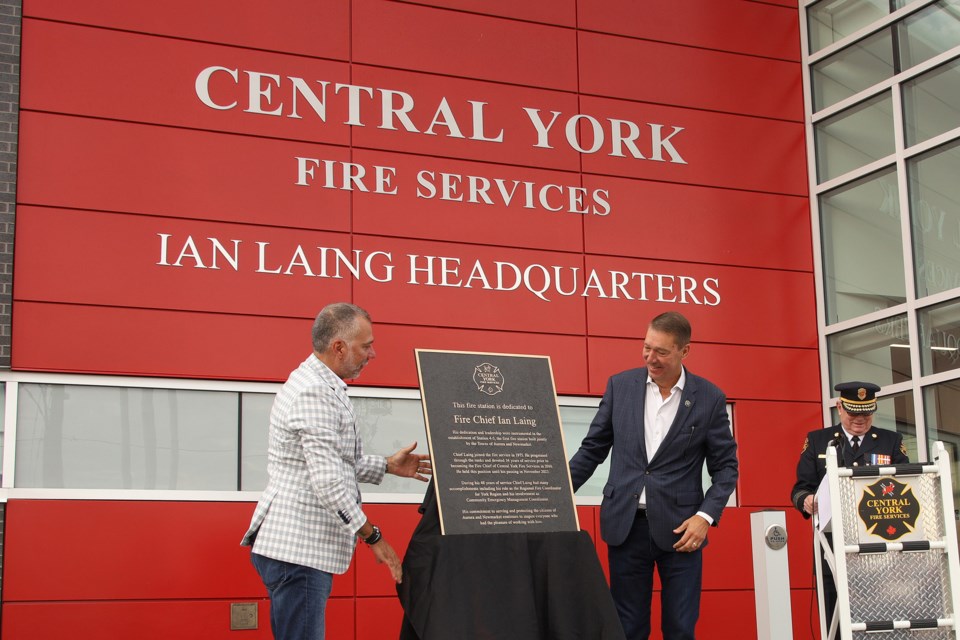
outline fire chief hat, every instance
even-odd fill
[[[836,384],[834,389],[840,393],[840,402],[845,411],[851,414],[873,414],[877,409],[876,394],[881,388],[873,383],[854,381]]]

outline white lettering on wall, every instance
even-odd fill
[[[555,212],[564,212],[604,216],[610,214],[609,193],[604,189],[589,190],[578,186],[560,185],[551,183],[541,184],[513,179],[495,178],[491,179],[481,176],[473,176],[426,170],[421,170],[416,175],[417,184],[416,197],[424,199],[435,199],[476,204],[508,206],[515,201],[527,209],[542,209]]]
[[[453,104],[445,95],[427,105],[418,104],[413,95],[403,90],[337,83],[332,94],[345,97],[345,126],[363,127],[376,122],[377,129],[494,143],[504,143],[506,132],[502,128],[494,132],[488,129],[486,101],[470,100]],[[580,113],[567,115],[555,110],[545,114],[538,108],[521,107],[528,117],[535,135],[534,148],[554,149],[557,144],[564,144],[581,154],[603,153],[610,156],[682,164],[686,163],[674,141],[685,127],[652,123],[641,124],[618,118],[601,119],[589,114]],[[307,79],[270,72],[248,70],[212,65],[201,70],[194,81],[194,91],[201,104],[216,111],[227,111],[239,108],[243,97],[244,112],[254,115],[303,119],[312,116],[325,125],[328,119],[328,81]]]
[[[583,114],[577,114],[568,118],[563,128],[565,141],[570,147],[583,154],[594,154],[605,148],[607,155],[618,157],[626,157],[625,148],[631,157],[642,160],[647,159],[664,162],[664,151],[668,154],[670,163],[687,164],[672,143],[672,138],[685,129],[682,127],[672,126],[672,132],[664,138],[662,132],[664,125],[652,123],[645,124],[649,131],[649,155],[645,157],[635,142],[641,137],[641,128],[637,123],[619,119],[608,119],[609,129],[605,128],[597,118]],[[553,149],[551,133],[555,124],[562,114],[553,110],[547,123],[538,109],[524,108],[538,136],[534,147]]]
[[[527,209],[542,209],[546,211],[606,216],[610,214],[609,192],[603,188],[589,189],[578,186],[543,183],[497,177],[493,178],[435,171],[423,169],[417,172],[414,196],[420,199],[435,199],[488,206],[517,204]],[[377,165],[369,167],[356,163],[296,156],[294,185],[299,186],[390,195],[396,195],[401,191],[397,182],[397,168]]]
[[[443,287],[525,293],[548,303],[557,298],[575,296],[713,306],[721,304],[720,282],[717,277],[697,278],[683,274],[650,273],[625,270],[585,270],[580,267],[534,263],[523,264],[507,260],[464,259],[452,256],[409,254],[396,263],[391,252],[379,250],[367,251],[356,249],[346,252],[336,247],[276,245],[269,241],[221,240],[209,237],[198,243],[191,234],[158,233],[160,258],[156,266],[172,268],[219,269],[224,262],[234,271],[248,270],[257,274],[332,279],[369,280],[380,283],[398,281],[410,286]]]
[[[296,157],[297,166],[295,183],[298,187],[315,185],[326,189],[353,190],[391,195],[398,194],[393,182],[396,175],[396,168],[374,165],[373,176],[368,176],[368,170],[362,165],[355,163],[300,157]],[[318,179],[315,170],[322,167],[322,176]]]
[[[177,253],[176,258],[171,259],[170,234],[158,234],[161,240],[160,247],[160,259],[156,264],[162,266],[171,266],[176,267],[191,266],[204,269],[208,268],[216,270],[221,268],[217,258],[223,258],[235,272],[239,269],[239,261],[238,254],[241,241],[237,240],[230,240],[233,247],[232,253],[217,238],[205,238],[211,244],[206,254],[206,262],[203,254],[192,237],[188,235],[181,243],[179,249],[174,249]]]

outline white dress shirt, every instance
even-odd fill
[[[653,459],[668,430],[674,421],[680,405],[680,397],[686,381],[685,369],[681,369],[681,374],[676,384],[672,387],[670,395],[664,399],[657,384],[648,376],[645,389],[644,438],[648,462]],[[645,508],[646,503],[645,488],[641,493],[639,501],[639,508]]]
[[[685,368],[682,368],[680,377],[667,398],[663,398],[658,385],[647,375],[644,420],[644,437],[648,463],[655,456],[656,452],[674,421],[680,406],[680,398],[686,382]],[[644,488],[639,499],[639,508],[646,508],[646,491]],[[703,517],[709,524],[713,525],[713,518],[704,512],[698,511],[697,515]]]

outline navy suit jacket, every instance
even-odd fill
[[[638,368],[619,373],[611,377],[596,415],[579,449],[569,463],[574,490],[579,488],[612,451],[610,474],[604,489],[600,513],[601,538],[609,545],[617,546],[624,542],[634,522],[641,492],[646,488],[646,505],[651,537],[658,547],[669,551],[680,537],[672,531],[699,510],[710,515],[717,525],[723,509],[736,486],[738,475],[737,447],[730,430],[725,396],[720,389],[705,379],[687,372],[677,415],[653,458],[648,460],[644,436],[644,414],[647,368]],[[705,494],[702,487],[702,469],[705,460],[713,484]]]

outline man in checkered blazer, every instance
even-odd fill
[[[271,602],[271,626],[275,640],[322,640],[324,636],[324,611],[334,575],[347,571],[358,538],[368,544],[378,563],[386,564],[397,583],[403,578],[400,558],[362,511],[359,482],[379,484],[386,473],[426,481],[432,472],[429,456],[413,453],[416,442],[388,457],[364,454],[345,380],[356,378],[374,355],[372,322],[366,311],[352,304],[336,303],[323,308],[314,322],[312,336],[314,352],[292,373],[275,398],[270,419],[268,455],[268,483],[241,544],[252,547],[251,560],[268,590]]]

